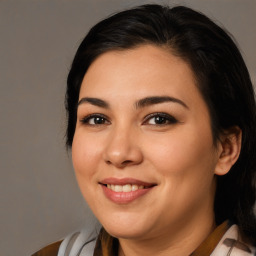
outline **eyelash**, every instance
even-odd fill
[[[162,126],[174,124],[175,124],[179,121],[177,119],[170,115],[165,113],[152,113],[145,117],[144,122],[143,120],[143,124],[147,124],[151,125]],[[158,117],[162,118],[162,122],[163,121],[166,123],[162,123],[156,124],[158,123],[152,124],[149,123],[150,119],[156,118]]]
[[[110,124],[110,122],[105,115],[101,114],[91,114],[81,119],[80,121],[82,124],[95,126],[99,125],[103,125]],[[104,120],[104,123],[99,123],[92,124],[88,123],[91,121],[90,120],[94,119],[94,122],[96,118],[100,118],[103,122]]]
[[[152,113],[145,117],[143,123],[141,124],[145,125],[147,124],[149,125],[162,126],[174,124],[178,122],[178,120],[172,116],[168,114],[164,113]],[[102,125],[106,125],[110,124],[110,122],[106,116],[102,114],[91,114],[81,119],[80,121],[82,124],[94,126]],[[150,120],[154,118],[158,118],[160,117],[161,119],[157,121],[159,121],[161,122],[157,124],[155,119],[155,123],[155,124],[150,123]],[[101,123],[95,123],[97,117],[98,118],[103,122]],[[91,124],[90,121],[93,120],[94,118],[94,124]]]

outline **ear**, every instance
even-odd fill
[[[219,156],[217,164],[215,170],[215,174],[218,175],[223,175],[227,174],[233,165],[234,165],[238,158],[241,150],[242,130],[237,126],[235,126],[226,130],[225,130],[220,139],[218,143],[218,156]]]

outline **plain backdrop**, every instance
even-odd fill
[[[77,187],[72,168],[71,155],[65,150],[65,118],[64,99],[67,74],[73,57],[78,46],[90,27],[100,20],[112,13],[132,6],[147,3],[153,3],[151,1],[111,0],[18,0],[0,1],[0,83],[1,87],[0,102],[1,119],[0,190],[0,256],[26,256],[47,244],[63,238],[69,233],[84,226],[91,228],[93,224],[93,218]],[[183,4],[203,12],[225,27],[234,35],[248,65],[254,84],[256,80],[256,0],[193,0],[177,1],[155,1],[155,3],[163,3],[171,5]]]

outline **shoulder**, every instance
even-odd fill
[[[43,248],[32,255],[30,256],[67,256],[65,255],[72,256],[92,256],[94,251],[97,236],[94,236],[90,238],[89,237],[85,237],[83,233],[81,232],[76,232],[66,237],[64,240],[53,243]]]
[[[66,237],[62,242],[59,248],[59,251],[57,256],[67,256],[65,255],[72,256],[92,256],[94,251],[95,246],[98,234],[96,231],[89,233],[83,230],[74,233]]]
[[[243,242],[240,237],[239,230],[237,225],[232,225],[227,231],[222,238],[215,249],[212,253],[211,256],[223,256],[228,255],[233,256],[252,256],[256,255],[256,248],[248,244]]]
[[[53,243],[43,248],[37,252],[32,255],[33,256],[56,256],[58,255],[58,251],[60,246],[62,242],[63,241],[60,241]]]
[[[88,256],[92,256],[94,251],[95,246],[100,227],[96,227],[95,229],[91,230],[86,229],[86,228],[79,231],[74,232],[66,237],[65,239],[54,243],[47,246],[32,255],[33,256]]]

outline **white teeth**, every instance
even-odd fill
[[[131,192],[132,186],[129,184],[125,185],[124,185],[122,189],[123,192]]]
[[[132,191],[134,191],[138,190],[139,186],[138,188],[138,185],[132,185]]]
[[[107,188],[111,189],[112,191],[119,192],[128,192],[135,191],[139,189],[144,189],[144,186],[142,185],[139,186],[135,184],[126,184],[122,186],[122,185],[107,184]]]
[[[115,185],[114,189],[116,189],[113,191],[118,192],[122,192],[123,190],[123,186],[119,185]]]

